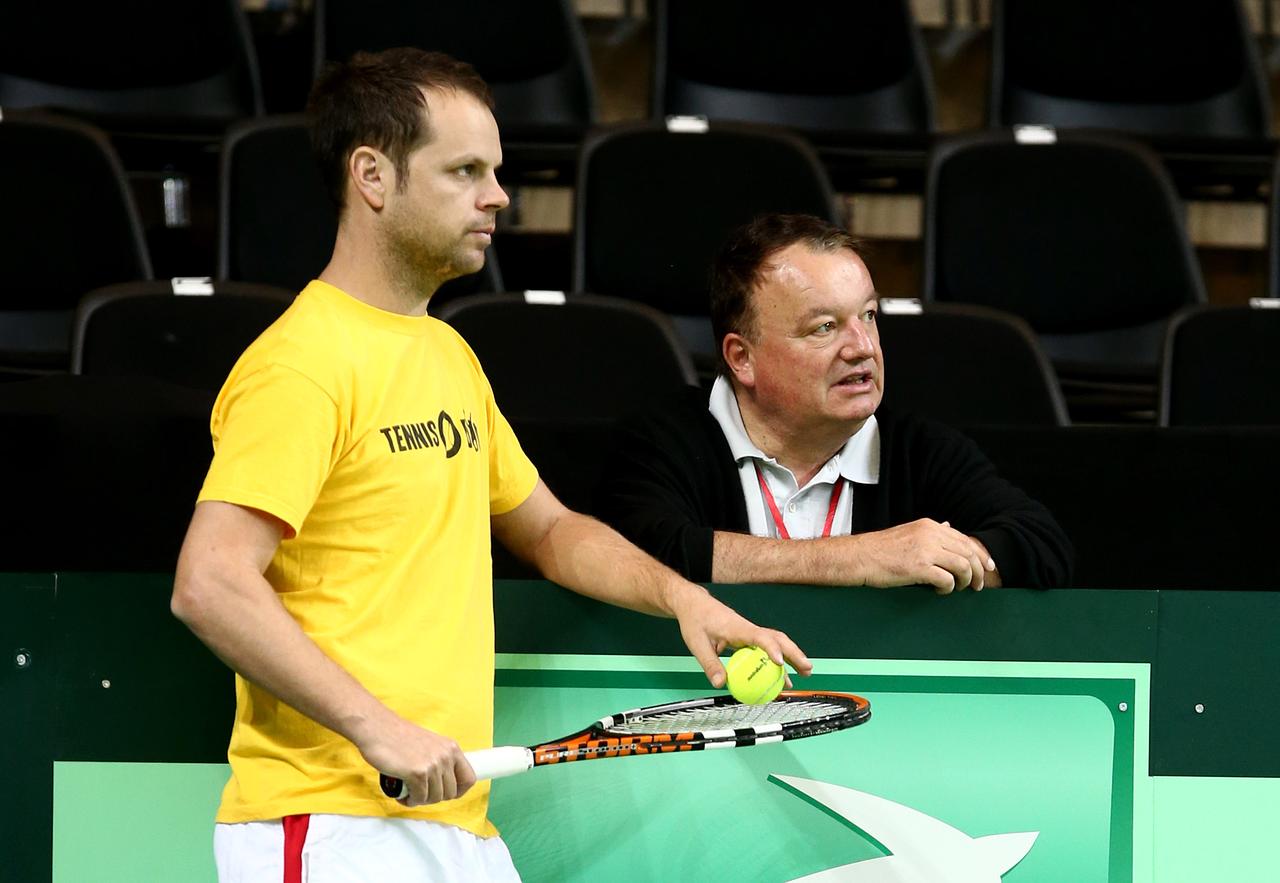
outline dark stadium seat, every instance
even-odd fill
[[[176,130],[221,131],[231,120],[262,113],[262,100],[256,61],[247,22],[239,0],[132,0],[126,3],[104,3],[97,0],[72,0],[51,6],[35,3],[6,3],[0,35],[0,105],[5,108],[46,107],[82,114],[113,130],[172,132]]]
[[[1200,306],[1181,311],[1169,324],[1165,345],[1161,379],[1160,424],[1167,426],[1280,426],[1280,302],[1260,300],[1249,306]]]
[[[151,277],[152,267],[136,208],[116,154],[100,130],[84,123],[33,112],[12,112],[5,109],[0,126],[0,366],[22,370],[67,370],[72,312],[84,293],[107,284]]]
[[[825,173],[812,151],[801,139],[776,129],[738,124],[713,124],[690,131],[672,131],[662,125],[644,123],[619,126],[597,132],[584,143],[575,198],[573,288],[641,301],[671,315],[691,349],[704,355],[716,351],[708,319],[707,278],[712,259],[731,230],[763,212],[802,212],[837,222],[834,197]]]
[[[992,66],[989,120],[995,126],[1031,123],[1070,127],[1108,128],[1147,135],[1180,135],[1258,138],[1269,137],[1271,113],[1267,76],[1240,0],[1180,4],[1175,7],[1157,0],[995,0],[992,15]]]
[[[495,97],[495,113],[505,140],[565,138],[576,142],[596,118],[595,91],[586,44],[571,0],[472,0],[466,3],[450,3],[439,0],[316,0],[316,62],[345,60],[357,51],[373,51],[403,46],[442,51],[474,65],[489,84]]]
[[[1105,135],[1037,130],[1014,133],[1000,131],[953,137],[939,144],[930,155],[924,222],[924,300],[981,304],[1022,316],[1038,334],[1040,342],[1062,376],[1117,379],[1154,384],[1166,320],[1178,308],[1206,300],[1197,260],[1184,228],[1181,207],[1158,160],[1144,147]]]
[[[787,126],[821,140],[837,133],[896,132],[929,133],[933,128],[933,88],[927,57],[908,2],[899,0],[869,4],[835,3],[792,5],[781,15],[777,3],[766,0],[658,0],[655,11],[655,55],[652,97],[654,116],[700,115],[712,120],[734,120]]]
[[[242,351],[291,304],[294,295],[292,291],[261,285],[200,280],[175,280],[171,282],[127,283],[100,289],[87,295],[76,310],[72,354],[72,371],[78,375],[146,377],[210,391],[218,391]]]
[[[480,295],[453,302],[439,314],[463,336],[476,353],[492,385],[497,402],[544,481],[562,502],[578,511],[590,511],[602,472],[607,467],[609,444],[617,419],[686,385],[697,383],[692,363],[666,317],[648,307],[624,300],[583,294],[565,296],[558,292],[528,292],[521,294]],[[494,542],[494,575],[501,578],[534,577],[536,573]]]
[[[556,421],[610,421],[671,393],[674,387],[697,384],[692,362],[667,318],[652,308],[627,300],[583,294],[567,295],[557,292],[528,292],[521,294],[476,295],[450,304],[437,315],[460,333],[476,353],[492,385],[499,406],[509,419]]]
[[[1050,364],[1026,324],[1013,316],[983,307],[956,304],[902,305],[890,299],[881,299],[877,321],[886,364],[885,404],[896,409],[916,411],[955,426],[988,425],[1063,426],[1069,423],[1065,403]]]

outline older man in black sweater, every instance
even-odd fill
[[[1071,571],[1072,547],[1047,509],[1004,480],[971,441],[953,429],[918,417],[879,410],[885,375],[876,322],[878,295],[853,239],[842,229],[808,216],[769,215],[735,232],[716,260],[712,275],[711,314],[723,368],[709,397],[695,390],[626,428],[607,475],[601,503],[606,518],[633,541],[690,578],[699,581],[888,586],[928,584],[942,594],[967,588],[1067,585]]]

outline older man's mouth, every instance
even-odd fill
[[[835,386],[856,391],[861,389],[870,387],[872,382],[873,376],[871,370],[854,372],[846,375],[836,382]]]

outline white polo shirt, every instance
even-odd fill
[[[873,414],[863,425],[803,488],[799,488],[793,472],[759,450],[747,434],[731,384],[721,375],[715,381],[709,398],[709,410],[721,427],[739,469],[750,533],[762,537],[778,537],[778,531],[759,483],[757,465],[773,496],[789,535],[796,539],[822,537],[836,481],[845,482],[835,512],[831,535],[850,534],[854,489],[850,483],[878,484],[880,445],[878,426]]]

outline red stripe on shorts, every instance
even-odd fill
[[[302,852],[309,825],[309,814],[287,816],[282,819],[284,835],[284,867],[283,883],[302,883]]]

